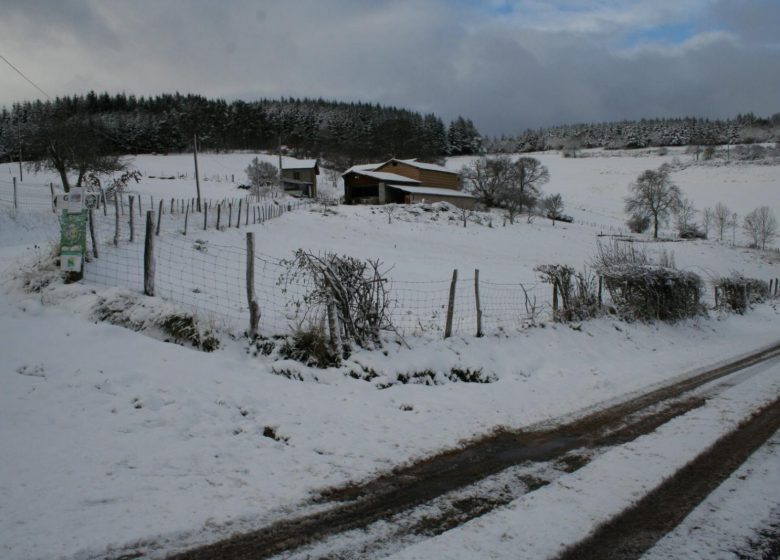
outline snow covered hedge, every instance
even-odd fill
[[[698,274],[650,264],[641,264],[623,263],[600,269],[599,273],[618,313],[623,317],[630,320],[643,320],[648,321],[659,320],[672,322],[701,313],[703,309],[700,300],[704,284]]]
[[[718,308],[733,311],[741,314],[745,312],[750,304],[761,302],[769,296],[769,286],[767,282],[752,278],[746,278],[740,275],[731,275],[733,276],[717,278],[713,281],[716,291],[716,303]]]

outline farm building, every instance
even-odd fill
[[[314,159],[308,160],[301,160],[290,158],[285,158],[282,163],[281,177],[283,190],[290,194],[311,198],[316,198],[317,194],[317,176],[319,173],[318,160]]]
[[[392,159],[384,163],[353,166],[343,174],[345,194],[345,203],[350,204],[372,204],[434,202],[445,201],[462,208],[473,208],[476,200],[470,195],[461,191],[458,174],[441,166],[410,160]]]

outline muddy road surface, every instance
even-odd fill
[[[448,530],[546,484],[557,476],[579,469],[601,450],[630,441],[687,412],[703,405],[707,397],[750,378],[748,367],[780,356],[780,342],[770,347],[559,425],[530,431],[499,431],[453,450],[445,452],[364,483],[325,491],[312,500],[318,512],[280,521],[255,531],[171,556],[174,560],[252,560],[271,557],[281,553],[291,557],[299,550],[303,557],[360,558],[382,555],[382,549],[392,551],[392,543],[410,543]],[[389,522],[392,528],[380,537],[368,539],[346,550],[308,556],[304,549],[309,545],[359,529],[365,529],[378,521]],[[429,514],[406,515],[429,504],[438,504]]]

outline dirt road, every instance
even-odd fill
[[[400,524],[379,542],[362,543],[359,548],[333,556],[341,558],[361,558],[386,545],[387,539],[404,540],[415,534],[419,538],[448,530],[549,482],[550,476],[576,470],[589,461],[591,452],[630,441],[687,412],[704,404],[707,397],[740,382],[740,374],[745,368],[780,355],[780,342],[755,353],[557,426],[531,431],[499,431],[455,450],[449,451],[362,484],[325,491],[313,501],[321,510],[310,515],[282,520],[256,531],[172,556],[176,560],[226,559],[237,560],[267,558],[283,552],[288,553],[315,542],[356,529],[365,528],[377,521],[397,519],[403,513],[478,485],[481,491],[452,499],[433,514],[414,518],[414,523]],[[721,474],[726,476],[752,452],[753,446],[780,416],[776,402],[766,413],[770,419],[764,430],[756,428],[755,434],[739,453],[731,449],[734,460],[722,462],[723,454],[717,455],[707,463],[714,470],[722,461]],[[501,474],[521,467],[513,484],[507,484]],[[688,501],[698,503],[696,493]],[[622,524],[623,535],[631,532]],[[704,485],[697,492],[705,492],[709,486]]]

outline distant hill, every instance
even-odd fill
[[[590,148],[640,148],[654,146],[707,145],[775,141],[780,140],[780,112],[769,118],[761,118],[750,113],[726,120],[691,118],[663,119],[555,126],[492,139],[482,138],[470,119],[459,117],[446,126],[435,114],[423,114],[406,109],[369,103],[329,101],[321,99],[285,99],[229,102],[190,94],[163,94],[151,97],[91,92],[85,95],[66,96],[50,101],[28,101],[0,110],[0,162],[17,160],[20,143],[24,160],[39,159],[47,148],[46,129],[54,123],[72,125],[74,130],[92,130],[101,151],[108,150],[117,154],[190,152],[196,133],[201,149],[216,151],[241,150],[276,150],[279,139],[292,156],[322,158],[343,169],[355,163],[413,156],[425,161],[436,161],[446,156],[482,153],[503,153]]]
[[[365,103],[350,103],[317,99],[289,99],[228,102],[189,94],[164,94],[152,97],[90,92],[86,95],[61,97],[51,102],[22,102],[0,112],[0,160],[8,161],[17,157],[20,136],[25,159],[37,158],[45,148],[45,138],[39,134],[49,123],[57,121],[85,123],[103,137],[111,140],[115,154],[167,153],[191,150],[195,133],[202,149],[219,151],[232,150],[275,150],[279,140],[295,155],[303,157],[323,157],[348,163],[396,157],[415,157],[432,160],[448,155],[470,154],[479,150],[479,134],[471,121],[460,117],[447,126],[434,114],[425,115],[405,109]]]
[[[489,152],[498,153],[509,153],[550,150],[573,150],[587,148],[628,149],[661,146],[710,145],[780,141],[780,112],[768,118],[761,118],[750,113],[725,120],[714,120],[690,117],[599,123],[565,125],[526,131],[516,136],[504,136],[500,138],[483,139],[483,148]]]

